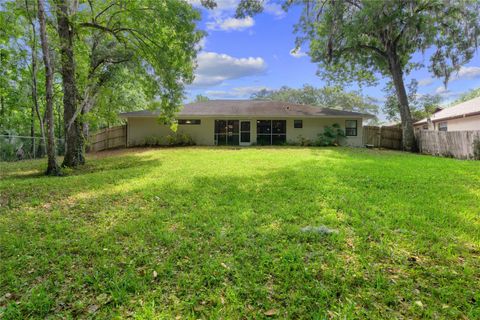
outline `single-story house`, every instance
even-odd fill
[[[197,145],[279,145],[304,139],[314,141],[318,138],[318,134],[323,132],[325,126],[337,124],[344,129],[347,136],[344,143],[350,146],[363,146],[363,133],[362,126],[363,121],[373,117],[372,115],[354,112],[303,105],[272,101],[236,100],[211,100],[207,101],[186,104],[176,116],[178,122],[177,133],[188,134]],[[145,111],[140,111],[121,113],[121,117],[127,120],[127,146],[144,145],[147,138],[151,137],[165,137],[173,133],[169,125],[160,124],[158,120],[159,112]]]
[[[480,130],[480,97],[478,97],[473,99],[460,103],[451,107],[444,108],[436,112],[428,118],[423,119],[413,124],[416,130],[454,131]]]

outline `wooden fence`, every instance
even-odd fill
[[[126,147],[127,135],[127,126],[125,125],[104,129],[94,134],[90,135],[89,140],[89,146],[90,144],[89,152],[94,152],[111,149],[118,148]]]
[[[402,150],[402,129],[397,127],[391,127],[369,126],[363,126],[363,144],[371,146],[398,150]]]
[[[416,132],[416,137],[419,149],[420,152],[426,154],[450,157],[454,157],[460,159],[480,159],[480,130],[472,131],[452,131],[450,132],[421,130]]]

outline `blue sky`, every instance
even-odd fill
[[[234,11],[238,0],[219,0],[216,10],[205,10],[199,6],[199,0],[188,0],[202,11],[202,20],[198,27],[208,33],[202,44],[202,50],[198,57],[198,66],[194,83],[187,88],[189,101],[198,94],[206,95],[212,99],[247,99],[254,92],[263,88],[276,89],[284,85],[296,88],[308,84],[320,87],[326,85],[316,73],[321,72],[305,52],[308,47],[295,54],[291,52],[295,45],[294,26],[300,15],[300,10],[297,8],[286,13],[273,1],[268,2],[265,12],[252,18],[242,19],[233,19]],[[414,71],[406,77],[406,84],[412,78],[419,80],[419,94],[440,93],[446,103],[469,89],[480,87],[480,54],[477,54],[472,61],[460,70],[459,74],[454,76],[450,82],[446,91],[443,87],[441,79],[433,79],[426,68]],[[386,80],[382,78],[376,87],[362,87],[361,92],[383,101],[385,93],[381,90],[385,87]],[[428,63],[428,51],[425,56],[419,53],[414,55],[413,60]],[[359,89],[355,84],[351,89]]]

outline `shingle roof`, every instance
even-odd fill
[[[478,97],[473,99],[466,101],[451,107],[446,108],[433,114],[430,118],[433,122],[455,118],[459,118],[467,116],[471,116],[480,114],[480,97]],[[422,124],[427,123],[427,117],[415,123],[416,124]]]
[[[196,116],[204,117],[209,116],[256,116],[289,117],[352,117],[373,118],[374,116],[369,114],[333,109],[274,101],[246,100],[211,100],[186,104],[178,114],[179,117]],[[157,116],[161,113],[157,111],[142,110],[140,111],[121,113],[120,116],[124,118],[135,117],[152,117]]]

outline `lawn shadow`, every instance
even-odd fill
[[[23,236],[19,246],[6,248],[4,255],[14,254],[26,257],[36,255],[48,257],[46,264],[37,266],[33,276],[29,274],[30,263],[16,266],[13,277],[21,279],[31,287],[37,286],[35,274],[43,269],[49,280],[56,283],[59,276],[69,280],[56,293],[57,299],[50,313],[56,308],[74,310],[78,299],[90,297],[91,301],[76,311],[76,316],[88,316],[88,308],[101,295],[107,296],[109,302],[99,307],[96,316],[108,318],[112,311],[139,312],[145,308],[144,302],[153,302],[153,312],[171,315],[175,313],[207,318],[213,314],[239,318],[263,318],[267,310],[280,310],[292,319],[317,312],[321,317],[350,300],[358,307],[378,311],[378,316],[383,318],[393,314],[410,318],[416,315],[397,298],[398,292],[414,292],[421,285],[421,299],[434,303],[441,277],[463,289],[453,288],[446,299],[455,294],[454,307],[466,313],[475,275],[463,275],[464,282],[445,277],[442,269],[461,273],[464,265],[448,263],[440,248],[459,238],[475,242],[474,236],[480,232],[478,225],[452,209],[459,207],[473,209],[477,199],[467,191],[475,186],[465,184],[453,189],[447,184],[466,177],[447,177],[444,184],[436,184],[426,189],[423,182],[441,167],[439,163],[411,175],[411,169],[387,161],[374,167],[369,159],[349,159],[328,149],[317,151],[328,159],[312,159],[266,171],[248,170],[253,164],[246,163],[228,172],[195,172],[186,178],[150,176],[152,167],[163,164],[157,159],[148,159],[137,165],[138,158],[121,160],[117,166],[99,162],[87,175],[96,176],[93,192],[82,187],[65,192],[76,199],[68,211],[56,215],[38,214],[34,225],[25,224],[21,215],[10,215],[7,221],[16,228],[8,231],[11,237]],[[303,233],[301,227],[322,225],[338,230],[338,234],[327,236]],[[448,205],[425,199],[447,191],[455,202]],[[453,255],[463,252],[460,244],[448,248]],[[136,168],[126,176],[121,175],[123,168]],[[397,278],[389,277],[387,269],[395,270]],[[478,264],[471,255],[465,258],[473,265]],[[82,175],[70,178],[81,185]],[[58,265],[57,274],[47,270]],[[85,197],[77,199],[81,192],[87,192]],[[129,303],[141,297],[142,303]],[[119,177],[111,178],[112,172],[119,173]],[[393,297],[379,297],[379,292]],[[418,299],[411,295],[404,300]]]

